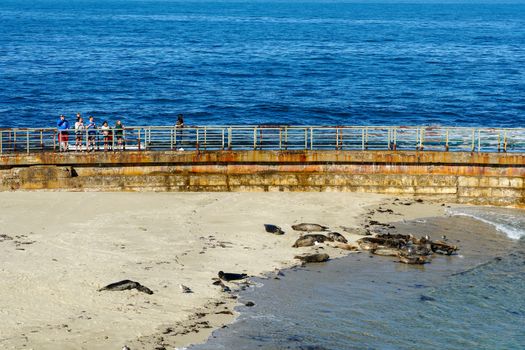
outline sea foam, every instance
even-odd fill
[[[457,215],[468,216],[494,226],[498,231],[503,233],[509,237],[509,238],[518,240],[525,237],[525,210],[494,207],[474,207],[457,207],[449,209],[448,212],[451,215]]]

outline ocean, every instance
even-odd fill
[[[53,127],[58,114],[66,114],[72,119],[76,111],[114,122],[118,117],[127,125],[174,125],[177,114],[182,113],[188,125],[231,124],[369,125],[431,125],[521,127],[525,122],[525,4],[469,3],[468,4],[347,2],[339,1],[183,1],[161,0],[1,0],[0,8],[0,127]]]
[[[525,287],[525,212],[511,209],[466,207],[454,209],[450,217],[419,220],[396,225],[399,232],[420,234],[438,238],[443,234],[460,247],[458,255],[435,257],[430,264],[421,267],[395,263],[395,258],[375,256],[363,252],[322,264],[311,264],[299,269],[284,271],[284,276],[274,280],[274,273],[266,279],[255,279],[253,287],[241,293],[241,302],[252,301],[256,305],[252,307],[238,306],[241,315],[235,323],[215,332],[206,344],[191,346],[190,350],[253,349],[335,350],[350,349],[356,350],[441,349],[456,350],[473,349],[482,350],[525,349],[525,335],[522,328],[525,323],[525,299],[522,294]],[[494,216],[493,210],[499,211],[496,223],[491,220]]]

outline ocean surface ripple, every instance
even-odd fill
[[[179,112],[185,114],[188,125],[230,124],[393,125],[452,125],[517,127],[525,124],[525,5],[471,4],[361,4],[332,1],[308,2],[287,1],[193,2],[182,1],[65,0],[2,0],[0,8],[0,127],[27,126],[51,126],[59,113],[71,115],[78,111],[111,121],[121,117],[127,125],[171,125]]]

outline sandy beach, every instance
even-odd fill
[[[439,204],[415,202],[413,198],[395,198],[380,195],[347,193],[82,193],[19,192],[0,194],[0,274],[2,282],[0,286],[0,348],[7,349],[119,349],[126,344],[132,349],[171,349],[205,341],[213,330],[233,321],[235,317],[235,293],[227,293],[211,283],[220,270],[258,276],[296,265],[295,255],[321,249],[334,259],[349,252],[326,245],[321,247],[291,248],[299,234],[291,229],[291,225],[303,222],[315,222],[342,233],[340,226],[361,227],[371,218],[383,222],[390,222],[442,215],[444,207]],[[105,285],[125,279],[136,281],[151,289],[154,294],[150,295],[135,290],[117,291],[97,291]],[[264,232],[265,222],[281,226],[286,234],[279,236]],[[187,285],[194,293],[182,293],[179,284]],[[354,241],[362,236],[345,234],[349,241]],[[228,283],[234,291],[242,286]]]

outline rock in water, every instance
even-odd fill
[[[234,273],[226,273],[222,271],[219,271],[218,273],[218,277],[223,280],[226,281],[230,281],[244,279],[248,277],[247,274],[243,273],[242,274]]]
[[[137,282],[129,280],[121,280],[123,281],[116,282],[108,285],[98,290],[99,291],[122,291],[127,290],[136,289],[141,292],[148,294],[153,294],[153,291]]]
[[[316,253],[318,254],[313,254],[298,256],[293,257],[300,260],[305,263],[317,263],[324,262],[328,260],[329,260],[329,255],[325,253]]]
[[[328,230],[328,227],[317,224],[309,223],[300,223],[302,224],[292,225],[292,229],[296,230],[297,231],[305,231],[309,232],[314,231],[324,231]]]
[[[283,235],[285,232],[278,226],[271,224],[264,224],[264,225],[266,232],[272,233],[278,235]]]

